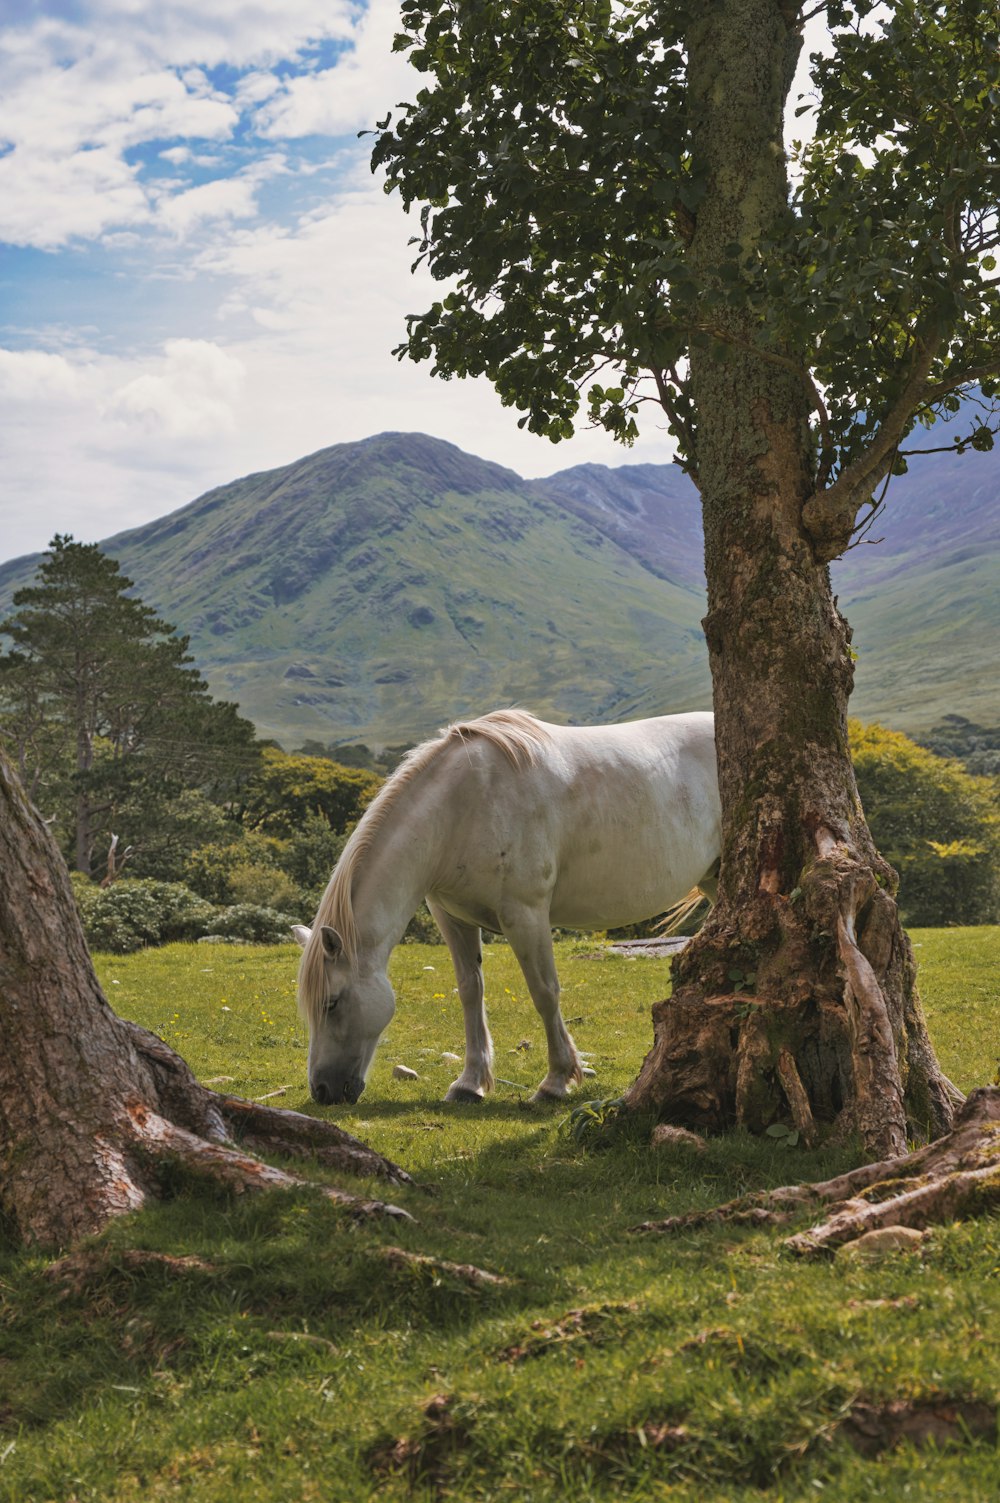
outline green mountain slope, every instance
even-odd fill
[[[421,435],[387,435],[322,451],[290,466],[223,486],[164,519],[109,539],[104,546],[134,580],[141,595],[191,636],[193,650],[216,695],[237,700],[262,733],[292,744],[307,737],[382,742],[429,734],[451,717],[518,702],[556,719],[612,719],[707,703],[708,685],[697,592],[654,577],[640,561],[508,471]]]
[[[424,435],[385,434],[321,451],[293,464],[220,487],[167,517],[106,540],[144,599],[191,637],[193,653],[217,696],[236,699],[262,732],[290,746],[305,740],[391,742],[428,735],[449,719],[516,702],[559,720],[611,720],[709,705],[710,691],[700,619],[704,611],[699,507],[693,488],[676,466],[580,466],[535,483]],[[1000,630],[1000,465],[992,454],[932,456],[896,482],[874,546],[862,545],[834,567],[834,580],[859,650],[855,713],[911,732],[926,729],[951,710],[988,725],[1000,721],[1000,687],[993,663]],[[0,615],[38,560],[25,557],[0,567]]]
[[[894,479],[885,504],[867,537],[831,567],[842,610],[852,625],[858,659],[852,709],[860,718],[914,733],[931,728],[949,711],[987,725],[1000,721],[1000,683],[996,645],[1000,639],[1000,454],[970,451],[960,457],[950,452],[911,459],[909,473]],[[694,487],[675,466],[580,466],[541,482],[542,487],[613,538],[656,573],[702,591],[700,510]]]

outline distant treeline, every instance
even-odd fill
[[[985,728],[957,714],[946,714],[939,725],[917,739],[918,743],[940,756],[958,759],[969,773],[979,776],[1000,776],[1000,727]]]

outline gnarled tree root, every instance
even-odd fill
[[[286,1109],[274,1108],[231,1095],[214,1092],[197,1081],[183,1059],[155,1035],[133,1023],[119,1020],[131,1037],[136,1050],[152,1068],[157,1081],[159,1100],[172,1116],[211,1141],[234,1143],[257,1154],[270,1154],[294,1158],[308,1158],[339,1171],[367,1177],[387,1179],[391,1184],[413,1184],[410,1174],[331,1122]]]
[[[654,1043],[625,1099],[625,1110],[698,1131],[724,1131],[735,1125],[757,1134],[785,1123],[807,1143],[858,1136],[872,1158],[885,1159],[906,1153],[907,1139],[936,1138],[950,1129],[963,1095],[943,1075],[933,1053],[916,989],[914,958],[889,889],[894,875],[876,856],[859,854],[843,831],[837,836],[820,821],[806,833],[811,852],[800,873],[800,886],[787,895],[780,890],[777,873],[766,873],[749,904],[723,897],[704,929],[673,961],[674,995],[653,1007]]]
[[[100,1231],[112,1219],[169,1193],[171,1172],[178,1167],[232,1191],[308,1187],[356,1216],[408,1216],[400,1207],[315,1183],[265,1163],[246,1151],[315,1159],[341,1173],[377,1177],[396,1185],[410,1182],[406,1173],[333,1124],[216,1093],[198,1083],[187,1064],[157,1036],[113,1014],[101,990],[87,950],[66,868],[51,836],[0,750],[0,1075],[0,1210],[5,1232],[21,1241],[59,1247]]]
[[[971,1092],[949,1133],[903,1157],[869,1164],[825,1182],[782,1187],[771,1192],[744,1197],[706,1211],[644,1223],[630,1229],[635,1232],[673,1232],[715,1223],[783,1225],[807,1207],[819,1204],[830,1207],[825,1221],[786,1240],[785,1246],[797,1256],[821,1256],[875,1229],[897,1226],[922,1229],[931,1224],[978,1214],[1000,1205],[1000,1087],[984,1087]]]

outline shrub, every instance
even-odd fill
[[[276,909],[298,908],[300,901],[300,890],[295,882],[282,870],[255,863],[243,863],[234,867],[229,875],[229,895],[236,904],[249,904]]]
[[[231,883],[233,872],[249,865],[268,868],[276,872],[281,872],[286,851],[286,843],[278,839],[251,831],[238,840],[224,844],[206,844],[192,851],[185,862],[184,875],[186,884],[202,897],[214,903],[223,905],[238,900]]]
[[[403,943],[409,943],[442,944],[443,940],[437,925],[425,903],[421,902],[420,906],[409,922],[403,936]]]
[[[211,935],[228,939],[267,944],[278,944],[290,941],[292,928],[300,919],[268,907],[249,903],[243,903],[227,907],[216,913],[211,923]]]
[[[342,833],[357,821],[381,785],[382,780],[375,773],[356,767],[346,767],[321,757],[289,755],[276,748],[264,748],[261,770],[252,781],[247,795],[244,819],[247,826],[292,839],[311,816],[320,815],[335,832]]]
[[[348,835],[334,831],[323,815],[311,814],[303,821],[300,829],[286,840],[281,860],[282,869],[302,888],[317,895],[323,891],[347,841]]]
[[[120,880],[106,889],[74,879],[74,888],[87,941],[91,949],[116,953],[129,953],[145,946],[197,938],[214,915],[214,908],[183,885],[141,878]]]
[[[1000,918],[1000,828],[994,788],[988,779],[971,776],[957,762],[934,755],[897,732],[851,722],[851,748],[861,800],[877,847],[900,873],[899,902],[905,923],[917,926],[991,923]]]

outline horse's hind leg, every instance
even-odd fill
[[[455,919],[428,899],[428,906],[449,949],[454,967],[464,1016],[466,1047],[465,1063],[461,1074],[449,1087],[445,1099],[451,1102],[478,1102],[493,1085],[492,1061],[493,1048],[485,1010],[480,930]]]
[[[582,1063],[562,1017],[559,1004],[560,990],[547,914],[524,908],[516,917],[505,911],[503,918],[504,933],[514,952],[523,973],[535,1006],[545,1027],[548,1049],[548,1072],[535,1092],[533,1100],[564,1099],[570,1094],[570,1088],[582,1080]]]

